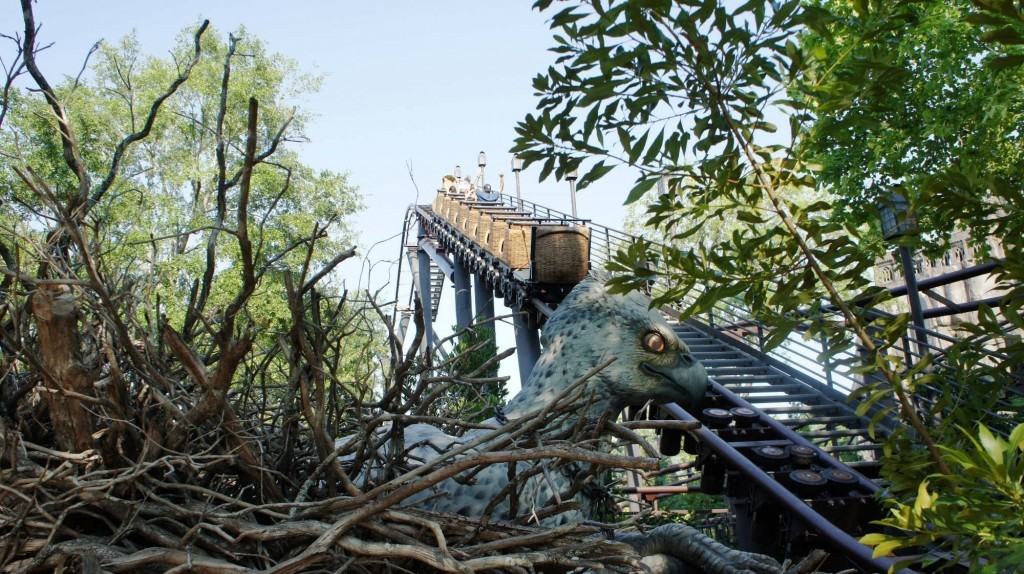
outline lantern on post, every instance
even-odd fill
[[[877,207],[879,212],[882,237],[887,241],[918,234],[918,222],[905,196],[896,190],[880,200]],[[896,246],[901,262],[911,313],[911,319],[918,350],[919,358],[926,354],[929,345],[925,327],[922,304],[918,287],[912,252],[905,244],[901,243]]]
[[[916,216],[910,211],[907,199],[900,192],[894,192],[882,199],[878,206],[882,235],[885,240],[890,240],[905,236],[916,234],[918,230]]]

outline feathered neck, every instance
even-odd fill
[[[583,376],[585,372],[576,372],[553,354],[546,354],[541,356],[519,393],[508,402],[504,410],[505,415],[509,418],[519,418],[549,406],[554,401],[562,394],[563,390]],[[585,392],[593,392],[587,402],[589,409],[579,414],[591,417],[596,417],[610,411],[617,411],[622,407],[600,390],[607,387],[599,373],[586,382]]]

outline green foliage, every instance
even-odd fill
[[[994,69],[991,65],[999,50],[988,33],[982,33],[974,22],[991,18],[973,12],[969,1],[886,2],[869,11],[857,11],[844,1],[824,1],[818,5],[831,15],[819,33],[802,35],[803,47],[818,63],[799,86],[807,104],[817,112],[817,119],[804,140],[811,155],[824,166],[819,177],[842,201],[835,202],[833,218],[873,226],[877,219],[875,206],[897,187],[908,199],[927,233],[917,245],[936,255],[946,250],[950,233],[957,228],[966,229],[979,244],[993,232],[991,221],[1009,198],[998,189],[1020,190],[1024,181],[1024,67]]]
[[[1005,440],[983,425],[979,425],[976,435],[962,429],[963,446],[942,446],[943,454],[953,465],[955,472],[948,475],[934,475],[917,484],[916,496],[911,500],[890,499],[890,515],[878,523],[894,529],[899,534],[875,533],[864,536],[860,542],[874,547],[874,556],[887,556],[900,549],[926,545],[941,547],[959,557],[970,557],[972,572],[995,574],[1017,572],[1024,561],[1024,514],[1020,511],[1024,502],[1024,425],[1017,426]]]
[[[649,196],[645,226],[663,245],[640,241],[619,254],[609,268],[616,276],[611,283],[618,290],[637,288],[658,274],[664,280],[654,304],[678,301],[689,295],[696,299],[686,313],[699,314],[723,298],[735,297],[776,330],[769,343],[778,344],[796,324],[792,317],[798,309],[818,308],[830,295],[819,274],[839,293],[861,294],[871,288],[866,276],[873,258],[863,256],[860,227],[830,218],[830,202],[811,199],[824,196],[816,178],[818,167],[806,159],[797,143],[811,117],[789,93],[809,64],[802,48],[791,40],[817,13],[804,13],[796,1],[771,6],[757,1],[740,5],[614,2],[593,4],[580,2],[561,8],[556,43],[557,65],[533,81],[540,97],[537,111],[518,124],[515,150],[528,162],[542,162],[543,172],[560,176],[570,169],[596,161],[580,180],[597,178],[611,166],[631,168],[641,174],[625,199],[628,204]],[[825,332],[837,353],[853,344],[840,321],[816,321],[812,333]],[[792,141],[784,146],[776,124],[782,122]],[[649,195],[660,179],[665,182],[663,194]],[[648,268],[648,261],[659,261],[657,274]]]
[[[449,374],[457,383],[448,392],[441,404],[444,410],[453,413],[460,413],[460,417],[473,422],[480,422],[495,416],[496,409],[504,404],[507,397],[507,389],[504,382],[495,380],[498,376],[498,363],[488,364],[497,354],[497,346],[493,327],[486,325],[477,325],[461,332],[452,354],[454,358],[449,367]]]
[[[1024,66],[1024,6],[1011,0],[972,0],[975,10],[966,17],[968,21],[979,26],[982,30],[981,39],[994,47],[994,53],[988,57],[986,62],[993,71]]]
[[[725,507],[725,503],[721,495],[711,495],[700,493],[687,493],[685,494],[678,494],[664,497],[659,500],[659,508],[662,510],[685,510],[702,511],[706,512],[713,509]]]
[[[242,283],[239,243],[230,230],[237,226],[238,179],[243,160],[250,97],[258,100],[257,151],[268,155],[253,168],[249,199],[249,224],[256,268],[266,268],[245,306],[246,323],[258,336],[257,347],[270,348],[292,322],[284,295],[284,272],[310,275],[354,241],[345,219],[362,208],[361,198],[345,174],[311,168],[288,143],[304,141],[309,116],[294,104],[299,98],[318,89],[320,79],[300,72],[295,62],[268,51],[262,42],[241,30],[226,38],[209,29],[202,37],[202,53],[187,82],[164,102],[148,136],[128,147],[116,170],[112,186],[89,210],[85,220],[91,241],[102,258],[105,274],[139,294],[138,300],[122,300],[129,321],[143,325],[152,345],[159,346],[161,325],[168,324],[204,350],[215,344],[204,336],[204,323],[215,322],[235,297]],[[126,135],[141,129],[156,99],[167,90],[193,52],[194,28],[182,31],[170,57],[160,58],[143,54],[134,35],[112,43],[102,41],[81,81],[68,78],[54,86],[75,131],[86,171],[95,185],[107,176],[115,150]],[[51,227],[42,200],[19,181],[11,167],[28,168],[51,185],[58,200],[70,204],[79,184],[65,163],[54,116],[41,95],[15,90],[0,139],[0,154],[13,160],[0,169],[0,236],[17,238],[18,244],[40,239],[39,230]],[[341,361],[346,370],[335,374],[342,380],[363,380],[365,367]],[[353,350],[367,346],[362,329],[348,342]],[[199,295],[206,271],[210,270],[206,300]],[[317,248],[307,255],[308,238],[317,235]],[[206,317],[186,318],[189,304]],[[341,291],[320,287],[328,299],[339,296]],[[221,122],[221,94],[225,85],[223,117]],[[222,200],[218,196],[219,187],[227,189]],[[231,72],[225,84],[225,65]],[[84,268],[74,270],[85,278]]]
[[[1021,7],[1010,1],[834,2],[560,2],[553,11],[555,65],[533,80],[539,106],[519,123],[514,151],[542,168],[542,176],[560,177],[578,167],[586,184],[622,167],[638,174],[634,188],[623,193],[626,204],[646,204],[645,235],[659,240],[630,243],[609,263],[614,290],[637,289],[659,278],[654,304],[692,301],[685,314],[697,315],[723,299],[739,302],[771,330],[766,346],[779,345],[799,327],[806,337],[827,338],[829,357],[851,350],[866,360],[856,369],[867,381],[853,396],[873,425],[886,416],[906,421],[886,443],[886,472],[897,504],[913,505],[925,480],[934,487],[960,471],[956,452],[971,451],[957,425],[982,423],[997,429],[1004,418],[1020,416],[1007,402],[1022,372],[1024,285],[1024,196],[1022,65],[1018,65]],[[1000,238],[1007,258],[997,276],[1006,294],[998,311],[983,308],[963,340],[938,358],[929,357],[907,370],[898,345],[907,332],[908,315],[874,318],[871,309],[889,297],[872,283],[870,270],[881,249],[874,204],[895,189],[908,196],[921,222],[922,237],[902,240],[933,253],[943,250],[953,229],[968,230],[980,244],[991,235]],[[980,530],[969,524],[948,533],[956,547],[981,558]],[[1003,496],[980,481],[959,491],[964,506],[983,507],[989,498]],[[1005,532],[1021,533],[1019,523],[1008,523]],[[541,0],[534,5],[545,10],[553,3]]]

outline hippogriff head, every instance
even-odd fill
[[[685,409],[692,409],[698,405],[709,386],[705,370],[659,312],[650,309],[650,300],[639,293],[615,295],[609,293],[602,282],[587,279],[574,288],[550,318],[544,329],[543,338],[545,353],[554,352],[561,356],[560,360],[593,366],[610,357],[617,359],[597,375],[596,389],[612,408],[643,404],[650,400],[662,403],[675,402]]]

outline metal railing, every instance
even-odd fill
[[[611,261],[615,251],[629,244],[636,242],[636,238],[625,232],[589,221],[585,224],[591,229],[591,264],[605,264]],[[571,215],[527,200],[521,200],[506,194],[501,194],[500,199],[503,205],[529,212],[539,218],[545,219],[578,220]]]

